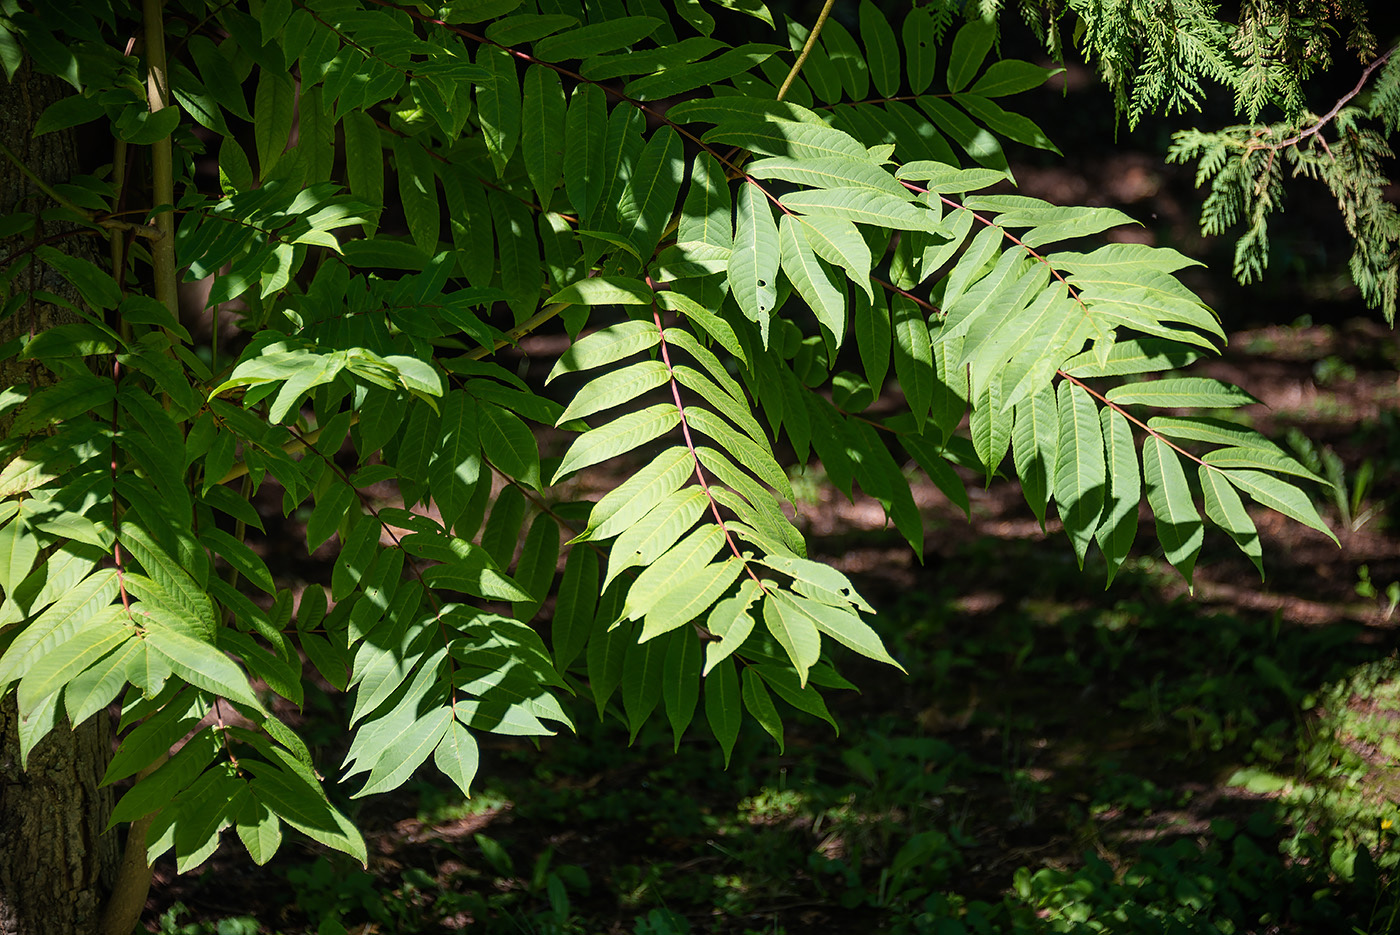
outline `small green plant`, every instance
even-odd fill
[[[1374,476],[1374,464],[1370,459],[1364,460],[1348,480],[1346,467],[1342,460],[1330,446],[1318,447],[1296,428],[1290,428],[1286,437],[1288,442],[1303,465],[1315,474],[1322,475],[1330,486],[1332,499],[1342,525],[1352,532],[1358,532],[1385,511],[1385,503],[1370,503],[1367,499]]]
[[[688,922],[682,917],[666,909],[653,909],[646,916],[637,919],[634,929],[635,935],[689,935],[691,928]]]
[[[1363,564],[1357,569],[1358,581],[1355,587],[1355,593],[1364,598],[1381,600],[1385,608],[1383,616],[1387,621],[1393,616],[1400,601],[1400,581],[1393,581],[1384,587],[1383,591],[1377,588],[1376,583],[1371,580],[1369,566]]]
[[[260,928],[258,920],[251,916],[227,917],[216,921],[180,923],[179,920],[188,910],[184,903],[176,902],[159,919],[157,932],[161,935],[258,935]]]

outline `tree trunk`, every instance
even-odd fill
[[[73,731],[63,722],[30,752],[27,771],[20,768],[16,707],[12,691],[0,701],[0,935],[86,935],[97,929],[118,856],[116,835],[104,832],[112,806],[111,790],[97,787],[111,754],[111,718],[103,711]],[[34,139],[31,129],[48,104],[72,91],[57,79],[33,74],[24,66],[7,87],[0,88],[0,137],[27,167],[47,183],[63,181],[79,171],[78,150],[72,133],[51,133]],[[0,218],[20,210],[38,215],[53,204],[10,160],[0,155]],[[23,333],[36,333],[73,319],[59,307],[36,303],[24,306],[0,323],[0,345]],[[0,386],[43,384],[51,376],[44,368],[10,357],[0,360]],[[37,288],[76,298],[72,289],[40,263],[21,272],[11,287],[27,291]],[[80,235],[53,239],[54,247],[95,258],[93,237]],[[0,239],[0,262],[28,246],[26,238]],[[40,236],[57,232],[52,223],[41,230]]]

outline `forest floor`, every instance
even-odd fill
[[[1275,439],[1301,429],[1323,471],[1332,459],[1343,494],[1320,490],[1318,505],[1341,544],[1265,510],[1254,512],[1264,546],[1265,581],[1223,535],[1208,534],[1192,592],[1154,550],[1150,516],[1144,512],[1138,552],[1107,591],[1102,561],[1081,571],[1053,522],[1043,532],[1013,485],[966,478],[973,503],[970,520],[925,481],[915,486],[928,537],[920,565],[871,499],[845,500],[814,466],[794,479],[811,554],[848,573],[880,611],[874,621],[909,676],[847,657],[842,670],[861,690],[827,693],[841,733],[791,712],[783,750],[750,722],[728,767],[699,723],[674,754],[665,724],[650,725],[630,748],[623,728],[577,706],[578,733],[532,743],[488,737],[473,799],[428,776],[367,802],[345,803],[371,842],[369,869],[298,844],[263,869],[246,864],[232,841],[206,868],[178,877],[161,861],[146,922],[155,930],[186,933],[369,932],[684,933],[1150,931],[1392,932],[1399,902],[1391,840],[1400,818],[1400,663],[1396,662],[1399,589],[1400,340],[1384,326],[1360,318],[1333,326],[1302,323],[1236,332],[1224,357],[1197,366],[1199,372],[1241,384],[1263,402],[1246,414]],[[317,695],[301,728],[333,770],[344,716],[339,699]]]

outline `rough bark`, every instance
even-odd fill
[[[21,769],[17,733],[17,713],[12,692],[0,701],[0,935],[85,935],[96,930],[117,860],[116,835],[103,833],[113,804],[110,790],[97,787],[111,754],[111,722],[104,711],[72,731],[62,723],[30,753],[27,770]],[[8,86],[0,84],[0,137],[38,177],[50,183],[64,180],[78,171],[78,150],[72,134],[54,133],[34,138],[30,130],[47,105],[72,90],[58,80],[21,71]],[[0,217],[19,210],[37,214],[52,205],[10,161],[0,156]],[[37,333],[70,319],[60,307],[32,302],[0,322],[0,346],[22,332]],[[0,360],[0,386],[44,383],[49,374],[42,367],[10,358]],[[47,268],[36,265],[21,272],[12,287],[27,291],[37,288],[71,296],[73,292]],[[96,257],[95,242],[89,234],[52,240],[54,247]],[[26,248],[25,239],[0,240],[0,259]],[[41,232],[46,235],[59,232],[50,225]]]

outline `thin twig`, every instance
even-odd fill
[[[1333,107],[1310,127],[1295,136],[1275,144],[1270,144],[1266,148],[1278,150],[1295,145],[1309,136],[1316,134],[1339,114],[1342,108],[1360,93],[1374,71],[1390,59],[1397,47],[1393,47],[1367,66],[1354,88],[1335,103]]]
[[[835,0],[826,0],[811,31],[808,36],[800,53],[779,89],[776,98],[778,102],[782,100],[793,83],[815,44],[822,29],[834,5]]]

